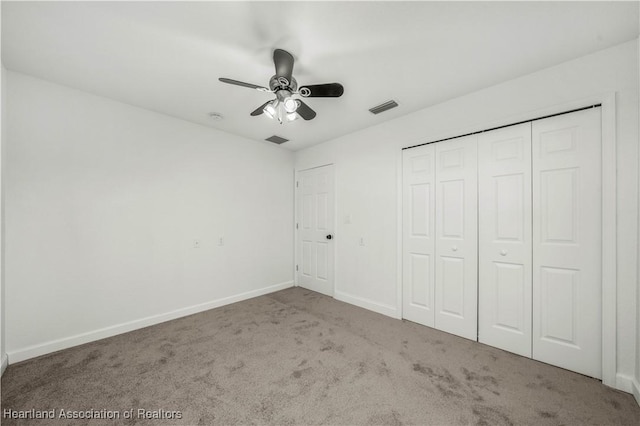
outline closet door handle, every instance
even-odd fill
[[[454,252],[458,250],[458,247],[454,245],[452,248],[452,252],[453,250]]]
[[[507,251],[503,249],[503,250],[500,251],[500,255],[502,256],[506,256],[508,253]]]

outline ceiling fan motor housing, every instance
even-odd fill
[[[296,92],[298,85],[296,80],[292,77],[289,83],[285,77],[279,77],[275,75],[270,79],[269,86],[272,91],[277,93],[280,90],[287,90],[291,92]],[[282,84],[286,82],[288,84]]]
[[[283,102],[287,99],[291,97],[292,93],[292,92],[287,89],[279,89],[276,93],[276,95],[277,99],[281,102]]]

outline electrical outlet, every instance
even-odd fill
[[[224,238],[225,237],[221,236],[219,238],[218,244],[219,246],[223,246],[224,244]]]
[[[364,237],[360,237],[359,244],[361,246],[365,246],[365,244]]]
[[[351,224],[352,222],[352,216],[353,215],[349,214],[345,216],[344,221],[345,224]]]
[[[194,239],[193,242],[193,248],[200,248],[201,242],[201,240],[199,239]]]

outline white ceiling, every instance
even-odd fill
[[[2,2],[2,60],[6,68],[260,141],[275,134],[292,140],[281,146],[296,150],[365,128],[437,103],[636,38],[639,31],[638,2],[224,2]],[[338,81],[346,87],[343,97],[335,99],[310,98],[306,101],[318,114],[314,120],[280,124],[263,116],[252,117],[248,114],[274,95],[218,82],[220,76],[266,86],[274,72],[272,49],[283,48],[295,56],[294,77],[303,85]],[[401,106],[374,117],[367,109],[394,98]],[[210,111],[224,114],[224,120],[214,121],[209,116]]]

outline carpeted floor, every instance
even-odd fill
[[[21,410],[65,410],[72,415],[74,410],[116,410],[120,420],[2,420],[2,424],[203,424],[207,425],[248,424],[373,424],[586,425],[640,424],[640,408],[631,395],[603,386],[599,381],[409,322],[394,320],[297,287],[128,333],[9,366],[2,379],[2,409]],[[138,418],[138,408],[150,416],[171,416],[171,410],[181,411],[181,419],[151,420]],[[132,419],[124,419],[125,412],[134,409]]]

